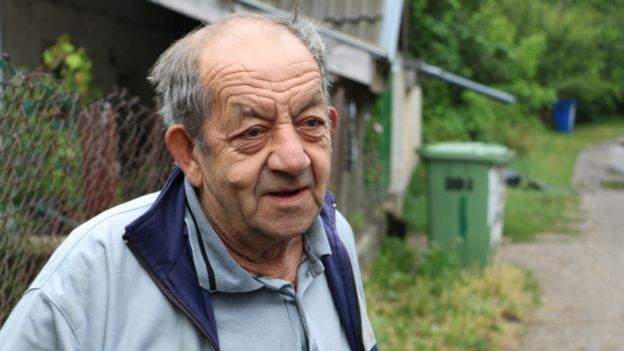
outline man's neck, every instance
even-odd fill
[[[299,264],[304,251],[303,236],[299,236],[263,246],[256,243],[251,247],[242,243],[230,240],[218,234],[233,259],[244,269],[253,275],[263,276],[285,280],[296,286],[296,280]]]
[[[290,282],[295,287],[297,271],[304,251],[304,244],[303,233],[280,238],[273,237],[263,233],[247,233],[248,228],[239,228],[232,224],[223,211],[208,209],[201,191],[197,191],[197,196],[205,216],[208,221],[234,261],[251,274],[280,279]]]

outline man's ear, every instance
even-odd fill
[[[167,129],[165,136],[165,140],[169,151],[177,164],[188,178],[191,184],[195,187],[199,187],[201,184],[201,170],[194,153],[194,141],[182,124],[174,124]]]
[[[338,112],[333,106],[329,106],[328,109],[329,117],[331,124],[331,133],[334,133],[337,129],[339,121],[339,116]]]

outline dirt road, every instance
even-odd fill
[[[527,322],[527,328],[520,341],[510,350],[521,351],[624,351],[624,189],[618,190],[624,183],[624,150],[623,139],[599,144],[588,148],[579,155],[575,167],[573,183],[581,196],[584,215],[580,235],[560,234],[541,235],[535,242],[506,244],[501,247],[499,259],[529,268],[539,282],[542,304]]]

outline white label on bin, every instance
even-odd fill
[[[505,189],[503,173],[503,169],[500,167],[492,167],[488,174],[488,199],[487,224],[490,231],[490,245],[493,249],[501,242],[502,238],[504,207],[504,193]]]

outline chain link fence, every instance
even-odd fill
[[[68,92],[61,83],[48,75],[37,73],[21,73],[2,84],[0,95],[0,195],[0,326],[4,322],[9,313],[54,249],[71,230],[87,219],[116,204],[146,193],[158,190],[174,166],[166,149],[163,138],[163,127],[156,109],[147,107],[123,90],[115,90],[101,99],[81,108],[78,95]]]

